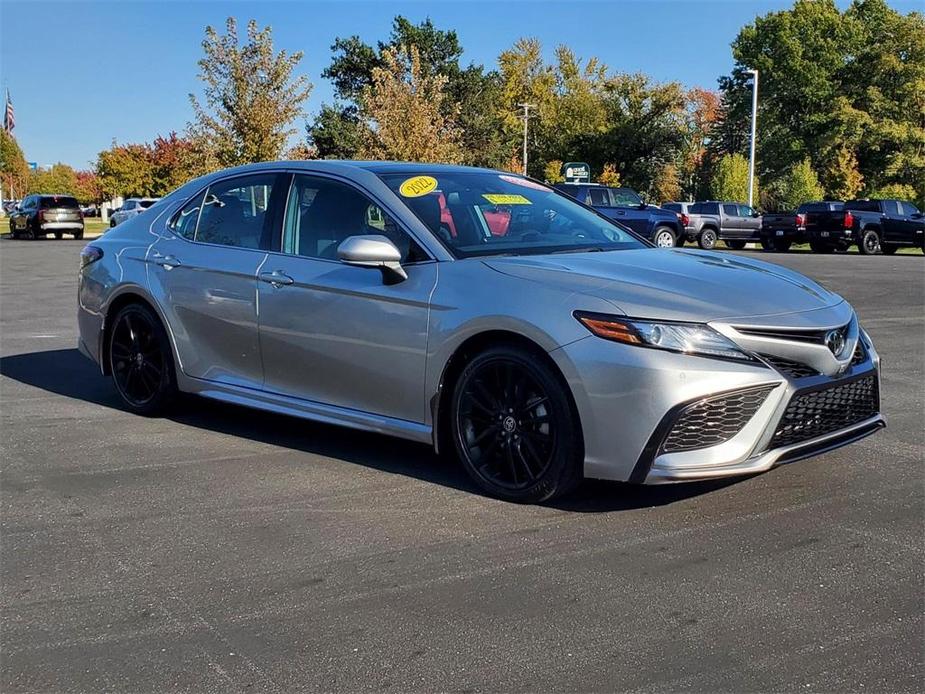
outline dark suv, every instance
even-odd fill
[[[593,207],[603,214],[619,222],[660,247],[670,247],[682,245],[685,239],[684,228],[677,213],[646,204],[636,192],[628,188],[612,188],[597,184],[585,184],[563,183],[553,186],[558,190],[571,196],[584,203]]]
[[[53,233],[57,239],[61,239],[65,233],[72,235],[76,239],[82,239],[84,234],[84,219],[77,200],[73,197],[65,195],[29,195],[20,203],[10,215],[10,233],[12,238],[22,238],[35,239]]]

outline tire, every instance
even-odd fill
[[[56,240],[62,240],[63,238],[63,232],[57,231],[53,233]]]
[[[742,240],[725,240],[724,242],[727,247],[736,250],[743,250],[746,245],[746,241]]]
[[[79,240],[83,239],[84,237],[84,231],[82,228],[81,230],[75,233],[74,235],[74,239]]]
[[[653,243],[660,248],[672,248],[677,246],[677,241],[674,233],[669,227],[657,227],[653,235]]]
[[[110,219],[109,226],[109,228],[113,228],[117,225],[116,224],[114,219]]]
[[[833,253],[835,249],[832,245],[819,242],[815,241],[810,241],[810,246],[813,253],[824,254],[829,254]]]
[[[790,250],[792,243],[791,241],[783,239],[778,240],[773,240],[773,249],[777,252],[786,252]]]
[[[763,250],[768,251],[774,250],[774,242],[770,239],[766,237],[762,237],[760,240],[760,244]]]
[[[861,238],[858,247],[860,254],[869,255],[877,254],[881,249],[881,243],[880,236],[877,230],[873,229],[867,229],[862,232]]]
[[[885,255],[891,255],[895,254],[899,247],[899,246],[893,244],[885,243],[880,243],[880,251]]]
[[[699,248],[706,250],[714,250],[717,240],[717,232],[711,228],[702,230],[699,235],[697,241]]]
[[[26,239],[31,240],[36,240],[37,236],[34,225],[26,223],[27,224],[23,233],[21,236]]]
[[[450,426],[457,457],[477,485],[488,494],[505,500],[522,503],[541,502],[566,493],[575,487],[581,479],[582,450],[580,428],[565,386],[550,366],[527,350],[510,346],[499,346],[482,351],[466,365],[456,382],[451,399]]]
[[[18,231],[16,230],[15,226],[11,220],[9,227],[10,238],[14,240],[18,239],[19,237]]]
[[[167,409],[177,396],[176,377],[169,338],[158,317],[150,308],[142,304],[128,304],[116,314],[109,332],[107,347],[110,372],[116,389],[127,408],[134,413],[147,416],[153,416]]]

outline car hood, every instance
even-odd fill
[[[666,320],[703,322],[785,315],[828,308],[844,302],[842,298],[800,274],[776,265],[723,253],[645,248],[636,250],[552,255],[490,258],[483,262],[498,272],[547,285],[558,285],[564,290],[593,296],[609,302],[624,315]]]

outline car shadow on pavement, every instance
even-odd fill
[[[181,399],[176,410],[166,418],[184,425],[331,458],[476,494],[481,493],[459,465],[445,456],[437,456],[428,446],[382,435],[354,430],[189,396]],[[61,349],[0,357],[0,374],[15,381],[62,396],[118,410],[125,410],[110,380],[101,376],[97,367],[75,349]],[[588,479],[575,492],[545,505],[565,511],[595,513],[628,510],[665,505],[711,492],[739,481],[728,480],[647,487]]]

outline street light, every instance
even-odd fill
[[[528,132],[529,110],[538,108],[535,104],[523,103],[517,105],[524,109],[523,116],[524,123],[523,138],[523,175],[527,176],[527,150]]]
[[[758,70],[754,69],[749,69],[745,71],[752,75],[752,108],[751,129],[748,186],[748,204],[750,208],[753,204],[754,180],[755,153],[756,145],[757,100],[758,96]]]

